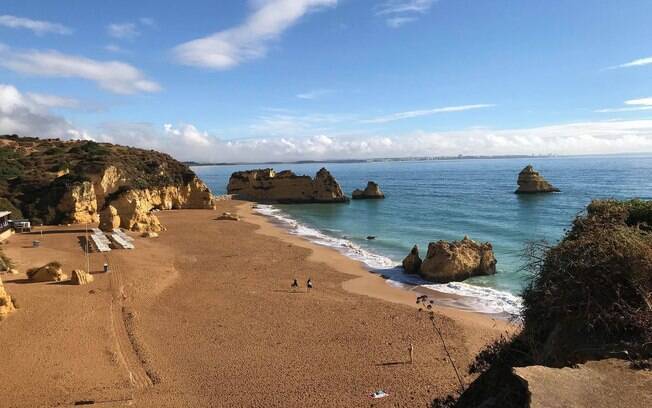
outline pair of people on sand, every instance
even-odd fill
[[[313,285],[312,280],[309,278],[306,283],[308,290],[312,289]],[[293,288],[294,289],[299,287],[299,284],[296,278],[295,278],[291,286],[291,288]]]

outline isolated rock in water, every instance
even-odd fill
[[[402,265],[406,273],[411,274],[419,274],[422,263],[422,261],[419,255],[418,246],[415,244],[410,253],[406,256],[402,262]]]
[[[113,232],[113,230],[120,227],[121,219],[116,208],[110,205],[101,211],[100,216],[100,223],[99,227],[102,231],[109,232]]]
[[[346,202],[347,200],[335,178],[324,167],[317,173],[314,179],[308,176],[299,176],[288,170],[277,173],[271,168],[236,172],[231,175],[227,188],[229,194],[241,199],[264,202],[291,203],[329,203]]]
[[[491,243],[478,243],[465,236],[463,240],[450,242],[445,241],[431,242],[428,247],[428,251],[426,257],[421,264],[420,275],[424,278],[439,283],[445,283],[453,281],[461,281],[473,276],[496,274],[496,262]]]
[[[10,295],[6,291],[3,284],[0,278],[0,319],[4,318],[11,312],[15,311],[14,303]]]
[[[47,282],[51,281],[58,282],[67,280],[67,276],[63,273],[61,265],[57,262],[52,262],[40,268],[32,268],[27,271],[27,275],[30,280],[36,282]]]
[[[652,406],[652,373],[645,370],[635,370],[630,368],[630,362],[616,359],[608,359],[599,361],[590,361],[585,364],[580,364],[575,368],[566,367],[562,368],[553,368],[542,366],[513,367],[514,374],[526,385],[530,400],[530,407],[536,408],[551,407],[586,407],[599,408],[622,407],[648,407]]]
[[[527,165],[519,174],[517,181],[519,188],[514,192],[518,194],[527,193],[540,193],[557,192],[561,191],[553,186],[547,181],[530,165]]]
[[[353,199],[381,199],[385,198],[384,194],[381,190],[378,184],[372,181],[369,181],[366,188],[363,190],[357,189],[353,191],[352,196]]]
[[[229,212],[224,212],[219,216],[218,215],[217,220],[222,220],[237,221],[240,219],[239,216],[236,215]]]
[[[71,276],[71,282],[76,285],[84,285],[90,283],[94,281],[94,277],[91,274],[86,272],[82,270],[73,270]]]
[[[143,232],[141,235],[141,237],[146,238],[158,238],[159,236],[159,234],[155,232],[151,231],[147,231],[149,232]]]

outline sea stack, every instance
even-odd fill
[[[561,191],[546,181],[531,165],[527,165],[519,174],[517,182],[519,187],[515,192],[517,194],[546,193],[555,192]]]
[[[413,274],[417,273],[423,278],[438,283],[447,283],[453,281],[461,281],[474,276],[491,275],[496,273],[496,261],[491,243],[479,243],[466,237],[460,241],[443,241],[431,242],[428,247],[427,255],[423,261],[419,258],[417,245],[403,261],[403,267],[406,273]]]
[[[296,203],[340,203],[348,201],[348,198],[344,195],[340,186],[336,180],[327,169],[323,168],[318,171],[314,179],[304,175],[300,176],[288,170],[276,173],[272,168],[236,172],[231,175],[227,188],[228,193],[240,199],[262,202],[268,202],[289,204]]]
[[[368,181],[367,187],[363,190],[357,189],[353,191],[352,195],[352,199],[384,199],[385,197],[378,184],[372,181]]]

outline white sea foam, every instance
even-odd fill
[[[290,233],[300,236],[320,245],[335,248],[348,257],[364,263],[376,273],[381,274],[386,277],[389,284],[396,286],[417,286],[443,293],[456,295],[456,298],[441,301],[443,305],[484,313],[518,315],[522,307],[522,299],[509,293],[486,287],[477,286],[459,282],[453,282],[446,284],[433,284],[413,275],[405,274],[395,261],[387,257],[373,253],[361,247],[346,239],[333,237],[296,221],[279,209],[272,206],[258,204],[254,210],[261,214],[272,218],[288,229]]]

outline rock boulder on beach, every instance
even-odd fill
[[[462,281],[473,276],[496,274],[496,260],[494,256],[492,245],[489,243],[479,243],[472,240],[465,236],[463,240],[450,242],[446,241],[431,242],[428,247],[427,254],[421,265],[419,274],[425,279],[439,283],[445,283],[453,281]]]
[[[546,181],[531,165],[527,165],[519,174],[517,182],[519,187],[514,193],[521,194],[542,193],[557,192],[561,191]]]
[[[27,275],[30,280],[34,282],[59,282],[67,280],[67,276],[63,273],[61,264],[57,262],[52,262],[48,264],[41,267],[34,268],[27,270]]]
[[[372,181],[369,181],[366,188],[363,190],[357,189],[353,191],[352,195],[352,199],[381,199],[385,198],[384,194],[381,190],[378,184]]]
[[[10,295],[6,291],[4,287],[1,278],[0,281],[0,320],[7,316],[9,314],[16,310],[15,309],[13,301]]]
[[[418,246],[415,244],[410,253],[402,260],[402,265],[406,273],[411,274],[418,274],[420,271],[422,263],[418,250]]]
[[[235,214],[233,214],[229,212],[223,212],[219,217],[218,215],[217,220],[235,221],[239,221],[240,219],[240,217]]]
[[[73,270],[71,276],[71,283],[75,285],[85,285],[94,281],[94,277],[89,273],[85,271],[81,270]]]

